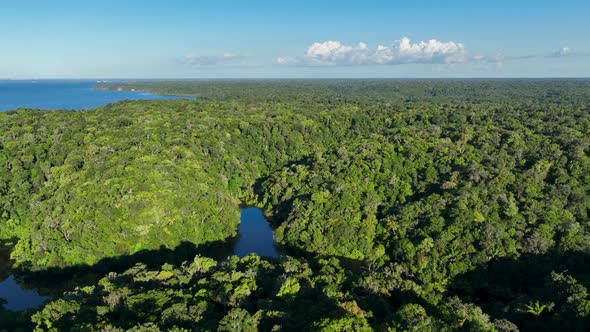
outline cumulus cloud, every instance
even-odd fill
[[[451,41],[443,42],[434,39],[413,43],[409,38],[405,37],[391,45],[379,45],[375,48],[370,48],[364,41],[354,45],[347,45],[337,41],[316,42],[309,46],[302,56],[294,57],[279,57],[276,61],[277,65],[290,66],[348,66],[371,65],[394,65],[418,63],[427,64],[452,64],[470,62],[490,63],[500,67],[506,62],[539,58],[554,58],[590,56],[590,53],[574,52],[570,47],[563,47],[549,54],[510,55],[506,56],[500,53],[493,55],[483,55],[470,53],[462,43]]]
[[[210,66],[226,66],[247,65],[247,60],[252,57],[248,56],[230,53],[225,53],[220,55],[187,55],[180,58],[178,60],[179,63],[189,66],[201,67]]]
[[[434,39],[413,44],[409,38],[405,37],[390,46],[379,45],[374,49],[370,49],[365,43],[361,42],[353,46],[345,45],[338,41],[317,42],[308,47],[304,55],[299,57],[281,57],[276,60],[279,65],[320,66],[341,66],[364,65],[392,65],[414,63],[443,64],[464,62],[468,60],[467,51],[463,44],[451,41],[443,42]]]

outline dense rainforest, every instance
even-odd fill
[[[15,242],[11,255],[19,272],[44,279],[100,266],[105,276],[97,283],[65,293],[35,312],[12,312],[0,309],[0,329],[139,331],[280,331],[303,330],[338,331],[526,331],[549,330],[584,331],[590,329],[590,80],[326,80],[259,81],[133,82],[124,87],[165,94],[197,96],[197,100],[153,101],[125,101],[86,111],[47,111],[22,109],[0,113],[0,238]],[[236,235],[240,204],[257,205],[270,217],[277,241],[289,254],[279,260],[252,256],[219,263],[207,257],[205,249]],[[118,85],[103,85],[99,89],[116,89]]]

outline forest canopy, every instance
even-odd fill
[[[39,272],[94,265],[106,258],[128,256],[144,250],[173,249],[186,242],[199,246],[219,242],[236,234],[241,203],[259,206],[270,215],[278,243],[293,255],[278,262],[253,256],[220,264],[200,255],[185,263],[154,268],[139,264],[124,272],[109,274],[96,285],[82,288],[53,301],[31,317],[38,329],[59,330],[68,325],[78,329],[193,330],[359,330],[474,330],[505,331],[549,329],[583,330],[590,328],[590,260],[590,80],[369,80],[265,81],[132,82],[124,87],[165,94],[198,96],[196,100],[154,101],[125,101],[86,111],[19,110],[0,113],[0,239],[18,239],[12,255],[21,270]],[[96,88],[111,89],[118,85],[104,85]]]

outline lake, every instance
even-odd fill
[[[3,307],[15,311],[38,307],[51,298],[50,296],[73,288],[77,285],[93,284],[98,276],[89,275],[87,280],[60,280],[60,285],[54,283],[55,290],[47,289],[47,282],[41,283],[27,282],[16,279],[10,272],[10,266],[13,262],[9,260],[9,247],[0,243],[0,304],[3,298],[7,302]],[[257,208],[249,207],[241,209],[240,223],[238,229],[238,235],[234,238],[227,241],[227,247],[213,252],[211,256],[222,262],[232,255],[243,257],[251,253],[261,256],[278,258],[282,255],[275,245],[273,233],[269,223],[265,218],[261,210]]]
[[[189,97],[163,96],[141,91],[118,91],[98,90],[92,89],[98,82],[87,80],[88,81],[55,80],[25,81],[6,81],[0,80],[0,111],[13,110],[19,108],[50,109],[53,110],[57,109],[78,110],[96,108],[114,102],[124,100],[173,99],[185,98],[194,99]]]
[[[251,253],[254,253],[260,256],[280,258],[281,254],[275,245],[273,233],[269,223],[265,218],[262,211],[257,208],[241,208],[240,224],[238,230],[238,235],[233,244],[233,254],[241,258]]]

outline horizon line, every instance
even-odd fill
[[[219,81],[228,80],[487,80],[510,79],[590,79],[590,76],[507,76],[471,77],[464,77],[458,76],[456,77],[230,77],[224,78],[220,77],[202,78],[163,78],[159,77],[149,78],[90,78],[86,77],[74,78],[0,78],[0,81],[54,81],[58,80],[63,81],[198,81],[215,80]]]

